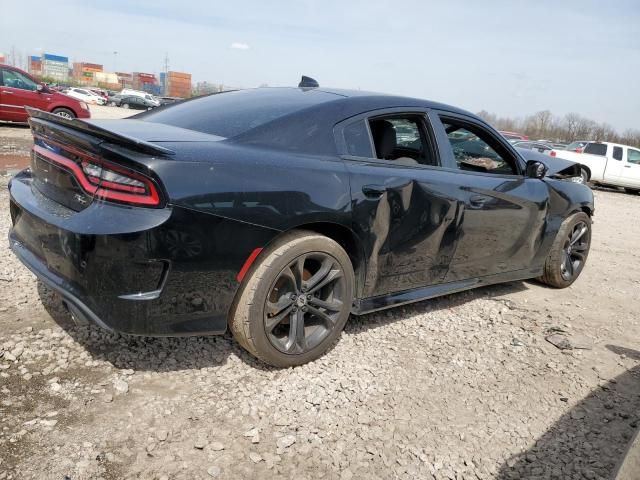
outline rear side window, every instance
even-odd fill
[[[595,155],[604,156],[606,156],[607,149],[607,145],[606,144],[598,143],[590,143],[584,148],[584,153]]]
[[[285,116],[325,102],[342,98],[333,94],[317,90],[311,90],[287,88],[264,88],[220,93],[175,104],[168,108],[154,111],[144,116],[145,121],[156,122],[229,138],[236,136]]]
[[[615,146],[613,149],[613,158],[616,160],[622,160],[623,156],[623,152],[622,147]]]
[[[348,154],[354,156],[370,158],[374,156],[373,151],[366,124],[364,120],[360,120],[345,127],[343,131],[344,138]]]

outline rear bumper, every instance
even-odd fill
[[[39,193],[27,169],[14,177],[9,185],[12,228],[8,234],[12,251],[41,281],[61,294],[74,314],[107,329],[132,335],[169,336],[220,334],[226,331],[228,314],[239,285],[235,277],[257,242],[265,244],[272,233],[258,227],[211,215],[171,206],[161,209],[131,208],[97,200],[80,212],[69,210]]]
[[[91,322],[109,331],[113,331],[113,328],[103,322],[88,306],[84,304],[71,284],[58,275],[47,269],[46,265],[41,261],[9,233],[9,240],[10,248],[20,261],[46,285],[53,290],[59,293],[67,303],[74,316],[79,317],[84,321]]]

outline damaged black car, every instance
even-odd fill
[[[311,361],[324,354],[338,337],[351,314],[358,315],[489,284],[535,278],[558,289],[571,285],[582,272],[589,252],[594,201],[590,188],[573,180],[580,174],[574,163],[516,149],[480,118],[457,108],[424,100],[364,92],[321,88],[314,84],[295,88],[264,88],[222,93],[194,99],[121,120],[71,120],[30,109],[30,123],[34,139],[31,166],[14,177],[10,183],[11,249],[46,285],[60,293],[74,318],[127,334],[158,336],[220,334],[229,329],[247,351],[269,364],[283,368]]]

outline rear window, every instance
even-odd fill
[[[606,156],[607,149],[607,145],[606,144],[598,143],[590,143],[584,148],[584,153],[595,155],[604,156]]]
[[[145,114],[144,120],[193,130],[224,137],[234,137],[266,123],[315,105],[338,99],[336,95],[316,90],[309,90],[290,88],[266,88],[262,89],[244,90],[216,94],[197,99],[175,104],[165,109]]]

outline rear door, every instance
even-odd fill
[[[47,110],[50,95],[37,92],[37,83],[25,75],[15,70],[0,67],[0,119],[19,122],[27,122],[28,115],[24,107],[29,106],[45,110]]]
[[[434,137],[426,119],[425,110],[388,109],[376,111],[351,118],[337,125],[335,130],[338,146],[350,175],[353,216],[353,229],[362,241],[367,272],[361,297],[369,297],[409,290],[442,282],[453,254],[458,223],[460,216],[454,185],[456,173],[442,169]]]
[[[461,213],[459,230],[455,251],[445,278],[447,282],[503,273],[530,269],[541,242],[549,200],[549,191],[544,181],[525,177],[523,162],[511,146],[495,132],[472,117],[442,111],[430,113],[430,119],[442,150],[443,163],[456,172],[453,190],[449,193],[459,202]]]

